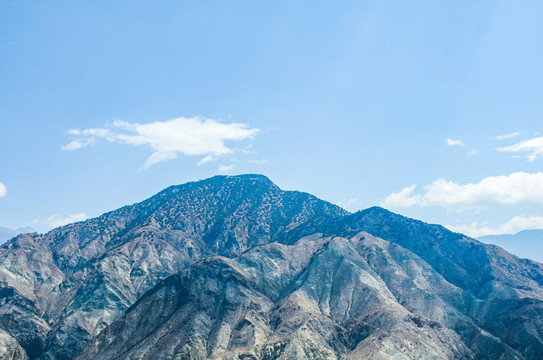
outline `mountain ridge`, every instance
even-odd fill
[[[543,263],[543,253],[539,250],[543,244],[543,229],[528,229],[512,234],[490,235],[483,236],[476,238],[482,242],[497,245],[522,258],[527,258]]]
[[[38,310],[28,317],[26,326],[32,334],[18,336],[34,357],[46,348],[53,349],[52,358],[69,358],[74,355],[65,352],[68,348],[80,350],[86,341],[118,316],[144,292],[162,278],[181,270],[194,260],[217,252],[231,256],[255,244],[269,242],[272,236],[284,240],[304,232],[303,226],[319,219],[318,212],[325,212],[327,216],[321,216],[323,221],[347,214],[343,209],[305,193],[283,191],[264,176],[225,177],[218,176],[209,179],[169,187],[144,201],[109,212],[95,218],[61,227],[44,234],[32,234],[19,237],[0,248],[0,266],[5,274],[0,280],[37,306]],[[88,302],[94,302],[98,310],[89,308]],[[47,287],[36,274],[46,277]]]
[[[385,250],[392,244],[362,232],[351,239],[314,236],[291,245],[272,243],[256,247],[234,259],[217,257],[205,259],[192,265],[187,271],[167,278],[139,299],[120,320],[111,325],[111,330],[104,332],[91,343],[77,359],[109,358],[108,351],[123,353],[122,359],[131,359],[140,356],[167,358],[189,352],[196,352],[195,357],[244,358],[259,358],[270,349],[279,358],[289,358],[300,352],[312,359],[316,353],[323,358],[336,358],[336,354],[350,357],[373,356],[379,352],[379,337],[406,338],[414,343],[411,347],[395,347],[393,353],[402,353],[411,357],[440,358],[439,351],[443,351],[447,358],[474,358],[473,351],[482,346],[475,337],[464,335],[464,341],[439,322],[434,322],[422,314],[426,309],[412,309],[413,314],[398,303],[395,294],[383,289],[383,283],[374,272],[379,266],[356,252],[357,243],[366,242],[386,251],[387,255],[370,250],[381,261],[393,254]],[[231,324],[230,343],[252,341],[243,336],[244,330],[234,333],[244,323],[268,339],[262,342],[263,350],[255,343],[238,347],[223,343],[217,351],[217,340],[211,339],[211,347],[202,345],[188,346],[190,339],[179,340],[175,355],[164,349],[164,341],[151,340],[157,332],[162,340],[167,337],[174,342],[178,339],[178,331],[187,318],[182,316],[177,325],[170,324],[180,311],[184,314],[183,306],[188,305],[194,312],[196,304],[185,303],[188,298],[197,298],[196,303],[208,303],[207,290],[202,293],[193,285],[207,289],[207,283],[222,276],[227,276],[218,283],[239,285],[259,300],[250,300],[255,303],[266,304],[271,314],[258,314],[261,319],[269,318],[270,325],[278,321],[274,329],[250,320],[254,316],[245,314],[241,322]],[[379,299],[378,314],[373,314],[374,305],[367,309],[368,301],[351,301],[345,304],[346,298],[330,292],[323,298],[317,285],[328,282],[326,273],[320,271],[324,267],[334,274],[329,288],[348,286],[351,290],[358,289],[360,298],[368,286]],[[455,318],[494,346],[484,346],[488,359],[505,358],[520,358],[519,354],[492,336],[485,335],[478,327],[458,313]],[[272,269],[278,260],[291,261],[291,255],[272,259],[260,254],[272,252],[288,253],[290,247],[301,248],[290,252],[304,254],[305,260],[300,261],[298,266],[280,266],[283,271],[292,272],[292,282],[281,280],[284,275],[274,276]],[[160,309],[165,323],[155,321],[146,336],[144,316],[165,301],[178,301],[172,310]],[[351,287],[351,281],[359,277],[349,277],[350,269],[354,270],[361,266],[366,269],[359,275],[368,274],[369,278]],[[214,328],[224,328],[225,318],[220,317],[203,332],[213,333]],[[341,321],[356,308],[362,317],[358,320]],[[440,341],[425,343],[426,332],[432,332]],[[205,267],[213,263],[227,272],[221,274]],[[190,269],[210,279],[203,283],[193,276]],[[214,319],[213,311],[218,305],[203,309],[209,319]],[[304,327],[316,319],[322,323],[311,331]],[[315,344],[312,339],[320,336],[329,337],[323,344]],[[379,326],[360,327],[360,323],[377,322]],[[250,271],[262,265],[268,267],[268,271]],[[176,290],[168,290],[172,295],[165,295],[163,290],[173,285]],[[135,319],[142,325],[135,327],[129,322]],[[371,343],[372,350],[368,350],[361,342]],[[131,336],[122,336],[126,330],[134,332]],[[128,348],[118,349],[119,343],[127,344]],[[309,243],[316,251],[306,251]],[[300,338],[302,343],[286,340]],[[230,287],[220,297],[227,297]],[[354,266],[355,261],[367,264]],[[241,299],[230,303],[244,303]],[[430,301],[426,306],[435,308]],[[441,340],[449,344],[444,348]],[[470,348],[463,343],[469,340]],[[296,318],[306,319],[300,323]],[[149,341],[153,342],[151,346],[145,345]],[[224,357],[227,352],[233,357]],[[281,320],[270,320],[278,316]],[[259,278],[268,276],[268,280]],[[277,284],[278,279],[283,285]],[[387,330],[381,333],[383,327]]]
[[[36,231],[36,230],[29,226],[24,226],[26,227],[16,228],[18,229],[13,229],[6,227],[0,227],[0,245],[4,244],[4,243],[20,234],[37,232]]]
[[[500,248],[486,245],[438,225],[429,224],[374,207],[353,214],[307,193],[282,190],[263,175],[248,174],[240,176],[221,176],[169,187],[144,201],[117,209],[92,219],[58,228],[44,234],[21,235],[0,248],[0,296],[0,327],[9,334],[5,343],[16,341],[30,359],[60,360],[73,358],[84,349],[81,358],[91,354],[92,344],[100,344],[118,321],[123,322],[145,298],[159,306],[150,292],[159,291],[165,279],[187,271],[216,256],[222,256],[228,266],[243,267],[239,262],[260,251],[266,253],[261,263],[290,262],[299,268],[300,255],[287,249],[298,249],[302,238],[307,253],[319,257],[316,246],[326,239],[341,239],[320,266],[306,265],[307,270],[319,275],[331,262],[339,264],[344,257],[357,266],[347,268],[363,275],[369,271],[385,293],[390,293],[401,319],[421,315],[422,304],[435,309],[432,316],[419,321],[423,328],[450,339],[459,337],[464,350],[450,348],[456,341],[445,341],[439,345],[445,353],[477,356],[487,346],[511,358],[536,359],[543,351],[541,341],[543,292],[542,288],[543,270],[540,264],[514,257]],[[283,303],[273,297],[261,285],[245,290],[271,306],[305,306],[318,298],[312,297],[309,303],[295,291],[293,295],[283,288],[287,283],[294,289],[310,285],[297,284],[288,273],[263,273],[259,267],[251,266],[252,282],[266,281],[277,291],[295,297]],[[345,356],[352,350],[332,349],[322,333],[344,336],[333,329],[347,325],[332,318],[325,308],[319,308],[319,330],[308,333],[293,325],[284,328],[312,343],[326,356]],[[342,297],[342,289],[356,287],[357,277],[330,282],[340,293],[320,288],[317,292]],[[290,311],[282,314],[263,311],[260,329],[273,329],[272,323],[262,320],[278,315],[288,325]],[[421,287],[412,282],[411,276],[423,283],[432,278],[441,293]],[[425,275],[421,277],[402,265],[402,259],[410,259]],[[374,356],[382,350],[376,336],[366,350]],[[268,346],[268,353],[252,353],[257,358],[274,358],[274,348]],[[408,274],[400,278],[387,270],[387,264],[393,264],[401,272]],[[236,291],[247,288],[240,277],[232,283]],[[404,324],[392,313],[381,313],[393,323]],[[383,295],[370,286],[371,292],[379,305]],[[266,344],[274,332],[266,330],[261,340]],[[435,323],[444,328],[438,332],[424,326]],[[236,342],[220,346],[235,352]],[[323,278],[310,286],[320,287],[328,281]],[[296,343],[288,343],[292,351],[302,351]],[[450,319],[439,314],[445,310],[455,315]],[[293,355],[276,348],[277,356]],[[392,337],[391,349],[396,349],[397,337]],[[421,339],[415,339],[424,349],[429,349]],[[192,349],[202,356],[204,352],[198,346]],[[166,356],[158,347],[154,356]],[[354,339],[357,331],[343,334]],[[222,352],[205,352],[210,357]],[[381,239],[358,241],[364,231],[364,239]],[[18,322],[16,329],[11,325],[15,318]],[[400,328],[394,328],[398,335],[404,331]],[[111,355],[119,349],[109,347]],[[203,337],[205,344],[214,340]],[[211,281],[202,274],[204,283]],[[494,307],[506,310],[497,313]],[[299,316],[308,317],[305,310]]]

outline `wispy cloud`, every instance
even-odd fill
[[[33,224],[40,224],[44,225],[49,229],[51,229],[66,225],[75,222],[83,221],[89,218],[87,214],[83,213],[75,213],[77,214],[72,214],[64,217],[57,214],[53,214],[46,219],[42,220],[37,219],[33,221]]]
[[[504,140],[514,138],[520,136],[520,132],[513,132],[511,133],[500,135],[493,137],[494,140]]]
[[[478,237],[487,235],[510,234],[514,234],[520,231],[530,229],[539,229],[543,228],[543,217],[537,216],[527,217],[515,216],[504,224],[495,227],[489,226],[487,224],[475,222],[467,225],[447,225],[445,226],[451,230],[468,235],[472,237]]]
[[[459,147],[463,147],[467,145],[462,141],[458,139],[454,139],[448,138],[446,140],[445,138],[445,143],[447,146],[454,147],[454,146]],[[466,152],[467,155],[472,156],[476,155],[478,154],[478,150],[474,148],[469,148]]]
[[[539,157],[543,155],[543,137],[538,137],[530,139],[521,141],[513,145],[505,147],[500,147],[496,149],[501,152],[505,152],[520,153],[524,157],[530,161],[533,161]]]
[[[86,147],[95,143],[96,143],[96,139],[92,138],[80,138],[82,139],[77,139],[73,140],[68,144],[64,146],[61,147],[62,150],[67,151],[75,150]]]
[[[7,188],[4,183],[0,182],[0,197],[2,197],[6,196],[7,192]]]
[[[448,137],[445,141],[446,145],[449,146],[464,146],[465,144],[460,140],[456,139],[456,140],[449,138]]]
[[[350,198],[352,199],[343,199],[335,203],[337,205],[347,210],[352,212],[356,211],[360,209],[360,202],[359,200],[355,198]]]
[[[95,144],[98,140],[102,140],[136,146],[144,146],[149,148],[153,151],[142,167],[147,168],[157,163],[177,158],[179,154],[191,156],[205,156],[197,164],[202,164],[214,160],[218,157],[236,152],[237,150],[226,145],[225,141],[238,141],[253,138],[260,130],[256,128],[249,128],[248,124],[238,123],[225,124],[214,120],[201,117],[186,118],[182,117],[175,119],[144,124],[116,121],[110,126],[106,128],[73,129],[68,132],[77,137],[61,149],[67,151],[80,149]]]
[[[462,209],[478,207],[486,205],[510,205],[524,203],[530,203],[543,204],[543,172],[533,173],[518,172],[507,175],[484,178],[477,183],[460,184],[441,178],[424,187],[424,191],[420,193],[415,193],[416,185],[409,186],[396,193],[389,194],[381,203],[384,208],[405,208],[415,206],[440,206],[458,210]]]
[[[213,155],[209,155],[203,158],[199,161],[198,161],[197,165],[201,165],[209,162],[216,161],[217,159],[217,157]]]
[[[235,165],[231,164],[233,165],[220,165],[217,171],[218,174],[230,174],[230,172],[234,169]]]

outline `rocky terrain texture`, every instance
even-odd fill
[[[217,177],[198,182],[171,187],[143,202],[108,213],[94,219],[58,228],[44,235],[32,234],[21,235],[0,248],[0,326],[18,341],[31,359],[70,359],[81,350],[89,340],[117,318],[144,293],[160,280],[185,268],[192,262],[213,254],[234,256],[255,245],[276,241],[290,241],[340,220],[349,213],[340,208],[304,193],[283,191],[266,178],[257,175],[234,177]]]
[[[261,175],[222,176],[168,188],[147,200],[86,221],[61,227],[43,235],[22,234],[0,247],[0,358],[23,359],[358,359],[543,359],[543,265],[513,256],[497,246],[486,245],[436,225],[425,224],[375,207],[353,214],[308,194],[282,190]]]

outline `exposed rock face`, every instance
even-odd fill
[[[254,245],[297,238],[340,220],[348,213],[340,208],[304,193],[283,191],[266,178],[257,174],[235,177],[216,177],[199,182],[170,187],[146,201],[105,214],[97,218],[59,228],[44,235],[30,234],[20,236],[0,248],[0,282],[5,291],[16,294],[17,302],[8,295],[9,308],[0,307],[0,322],[6,330],[10,319],[21,317],[25,320],[24,332],[10,329],[10,333],[19,340],[32,360],[39,356],[44,359],[69,359],[82,349],[88,340],[96,335],[160,280],[187,267],[191,263],[204,257],[215,254],[234,256]]]
[[[371,208],[350,216],[346,222],[347,234],[362,230],[366,231],[400,245],[421,257],[448,281],[463,290],[477,301],[470,305],[472,315],[484,329],[507,341],[509,345],[520,350],[523,356],[530,359],[543,358],[543,265],[533,261],[519,258],[494,245],[486,245],[462,235],[453,233],[438,225],[431,225],[395,214],[380,208]]]
[[[29,359],[194,359],[218,358],[227,359],[543,359],[543,271],[541,264],[516,258],[498,247],[485,245],[437,225],[430,225],[375,208],[352,214],[306,193],[283,191],[263,176],[247,175],[234,177],[218,177],[169,188],[147,200],[80,223],[58,228],[44,235],[23,234],[0,248],[0,329],[0,347],[23,349]]]
[[[19,360],[29,360],[24,350],[20,345],[16,339],[15,339],[6,332],[0,329],[0,359]]]
[[[402,247],[364,233],[349,238],[315,236],[304,238],[292,245],[270,244],[257,247],[234,259],[218,257],[196,263],[186,271],[168,278],[142,297],[123,318],[113,324],[92,341],[77,359],[129,359],[152,358],[160,359],[211,358],[244,359],[395,359],[521,359],[521,355],[498,339],[479,328],[471,317],[451,304],[464,302],[469,295],[448,282],[421,259]],[[461,335],[454,330],[464,330],[470,334]]]

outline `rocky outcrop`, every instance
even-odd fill
[[[301,239],[293,245],[270,244],[257,247],[234,259],[218,257],[196,263],[186,271],[168,278],[142,297],[124,316],[101,333],[76,359],[82,360],[99,359],[332,359],[522,359],[521,355],[493,335],[481,329],[466,311],[462,312],[455,305],[470,296],[448,282],[421,259],[402,247],[362,232],[351,238],[314,236]]]
[[[103,215],[97,218],[59,228],[43,235],[33,234],[22,235],[0,248],[0,283],[3,289],[13,289],[32,312],[22,311],[28,320],[24,335],[19,335],[17,330],[3,327],[21,343],[31,358],[54,359],[70,359],[93,337],[119,316],[143,294],[160,280],[185,268],[193,262],[210,255],[234,256],[255,245],[298,238],[319,228],[329,227],[348,213],[340,208],[304,193],[281,190],[265,177],[257,175],[246,175],[235,177],[220,176],[194,183],[171,187],[147,200]],[[13,309],[0,309],[0,324],[8,322]]]
[[[171,187],[140,203],[118,209],[94,219],[58,228],[46,234],[22,234],[0,247],[0,324],[6,349],[23,349],[28,359],[130,359],[135,358],[180,359],[270,359],[357,358],[388,359],[416,358],[543,359],[543,265],[515,257],[498,247],[486,245],[444,228],[404,217],[376,207],[353,214],[308,194],[282,190],[262,175],[218,176],[218,177]]]
[[[29,360],[24,350],[20,345],[17,340],[1,329],[0,330],[0,358],[8,360]]]
[[[371,208],[349,216],[344,223],[341,233],[353,233],[363,230],[402,246],[423,259],[450,283],[458,287],[476,301],[472,304],[467,303],[470,315],[487,331],[496,335],[521,352],[525,358],[536,359],[543,356],[543,269],[543,265],[527,259],[521,259],[494,245],[487,245],[458,233],[451,232],[439,225],[432,225],[395,214],[381,208]]]

